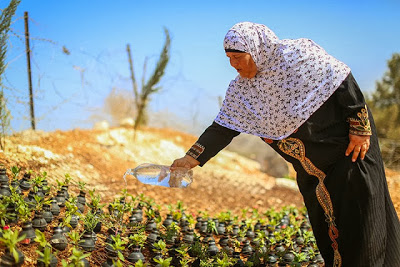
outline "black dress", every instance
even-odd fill
[[[326,266],[338,266],[351,267],[366,266],[377,267],[381,266],[394,267],[400,267],[400,223],[389,194],[375,127],[372,116],[369,112],[362,94],[351,73],[347,78],[329,99],[295,132],[283,140],[262,139],[267,143],[277,152],[294,166],[297,173],[297,182],[305,203],[318,247],[325,261]],[[239,132],[221,126],[214,122],[199,138],[187,154],[197,159],[202,166],[228,144]],[[353,134],[366,135],[371,135],[370,147],[363,161],[358,158],[356,162],[352,162],[351,156],[345,156],[345,152],[349,142],[349,132]]]

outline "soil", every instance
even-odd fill
[[[80,130],[46,132],[29,130],[7,137],[5,150],[0,155],[0,164],[6,165],[9,176],[11,166],[17,166],[22,168],[22,172],[32,170],[38,174],[47,171],[49,184],[57,186],[56,180],[63,181],[66,173],[70,174],[75,184],[79,182],[86,182],[86,188],[90,190],[95,189],[102,197],[103,202],[110,202],[121,194],[122,190],[126,188],[130,194],[135,196],[142,194],[154,199],[157,204],[164,206],[182,201],[189,212],[207,211],[210,215],[229,210],[238,215],[244,208],[256,208],[261,211],[274,207],[278,209],[283,206],[292,205],[299,207],[303,207],[303,200],[296,187],[286,185],[260,171],[259,163],[241,156],[235,153],[224,150],[202,167],[194,168],[194,181],[187,189],[174,189],[142,184],[129,175],[126,184],[123,178],[125,171],[144,162],[170,165],[174,159],[183,156],[187,149],[196,141],[196,137],[169,129],[146,128],[139,130],[134,134],[132,129],[126,128],[112,128],[104,130]],[[400,215],[400,173],[390,170],[386,170],[389,189],[397,211]]]

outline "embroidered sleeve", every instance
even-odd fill
[[[213,157],[220,151],[228,145],[234,137],[240,134],[239,132],[229,129],[220,125],[215,122],[213,122],[201,135],[199,138],[186,153],[188,155],[200,162],[199,166],[202,166],[209,160]]]
[[[367,106],[365,105],[361,110],[361,111],[357,113],[357,117],[356,118],[350,117],[348,119],[350,130],[349,128],[349,133],[355,135],[371,135],[371,129],[369,120],[368,115]]]
[[[194,158],[194,159],[198,159],[198,158],[204,151],[205,147],[197,142],[187,151],[187,153],[186,154]]]

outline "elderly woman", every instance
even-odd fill
[[[391,267],[400,266],[400,224],[389,194],[373,119],[362,94],[348,66],[326,53],[324,49],[309,39],[281,40],[265,25],[243,22],[235,25],[229,30],[224,39],[224,48],[231,65],[240,73],[229,85],[223,105],[214,122],[204,132],[183,157],[174,161],[170,168],[181,166],[192,168],[198,165],[202,166],[228,144],[236,136],[242,132],[258,136],[294,166],[297,173],[297,182],[305,202],[317,244],[325,261],[326,266],[386,266]]]

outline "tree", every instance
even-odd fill
[[[11,24],[11,20],[21,0],[11,0],[10,4],[6,8],[1,11],[0,18],[0,89],[1,87],[0,94],[0,131],[1,129],[0,136],[0,145],[1,149],[4,149],[5,143],[4,141],[5,133],[8,128],[10,124],[10,114],[7,108],[6,103],[6,99],[4,96],[2,78],[4,72],[6,68],[6,61],[5,63],[6,58],[7,46],[8,32]]]
[[[373,112],[379,137],[400,140],[400,53],[394,53],[388,63],[388,69],[385,73],[381,81],[376,81],[376,91],[371,94],[371,96],[367,96],[367,103]]]
[[[385,73],[381,81],[376,81],[376,90],[371,95],[367,95],[367,102],[373,113],[380,142],[380,145],[383,159],[387,168],[400,169],[400,53],[394,53],[388,63],[388,69]]]
[[[169,61],[170,55],[170,40],[171,42],[169,31],[164,27],[165,36],[166,36],[164,45],[155,68],[149,79],[145,83],[145,77],[147,61],[146,59],[145,61],[143,69],[142,81],[140,91],[138,89],[138,84],[137,84],[133,67],[130,46],[131,45],[127,44],[127,49],[128,57],[130,65],[130,71],[131,77],[135,100],[136,114],[134,127],[135,131],[140,125],[146,125],[147,121],[147,115],[146,111],[151,95],[158,92],[163,88],[158,85],[165,72],[166,67]]]

